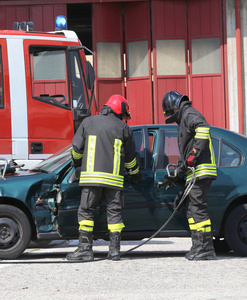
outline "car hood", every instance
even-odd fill
[[[11,175],[6,175],[5,179],[0,179],[0,197],[14,198],[25,202],[29,201],[31,197],[35,196],[36,197],[42,194],[46,193],[51,190],[57,178],[57,175],[53,173],[39,173],[31,171],[18,171]]]

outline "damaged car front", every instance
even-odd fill
[[[27,247],[30,241],[39,238],[43,238],[42,235],[47,236],[47,234],[59,238],[56,228],[55,223],[57,212],[57,198],[59,198],[59,181],[70,168],[70,148],[62,150],[58,153],[47,160],[41,163],[35,168],[31,170],[24,170],[21,168],[17,168],[8,173],[8,169],[5,165],[1,168],[2,172],[0,180],[0,259],[12,259],[18,257]]]

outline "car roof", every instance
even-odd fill
[[[247,137],[243,135],[233,131],[223,128],[215,126],[210,126],[210,128],[211,134],[224,139],[234,144],[238,147],[247,150]],[[173,130],[177,129],[177,125],[175,124],[147,124],[143,125],[134,125],[130,126],[132,130],[136,130],[144,128],[156,130],[162,129],[169,130],[169,129]]]

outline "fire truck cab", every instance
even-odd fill
[[[71,143],[75,131],[80,123],[86,116],[96,113],[96,106],[93,91],[95,74],[92,66],[86,59],[84,50],[89,50],[82,45],[74,31],[63,30],[46,33],[30,31],[27,27],[32,27],[32,23],[14,23],[15,30],[0,30],[0,156],[9,160],[13,159],[19,164],[25,163],[25,168],[29,168]]]

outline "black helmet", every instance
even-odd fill
[[[170,92],[166,93],[162,101],[162,106],[165,118],[173,115],[174,113],[174,109],[177,109],[182,101],[189,101],[189,100],[188,96],[184,95],[181,94],[176,91],[168,91]]]

